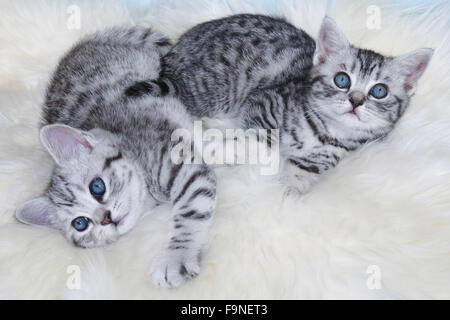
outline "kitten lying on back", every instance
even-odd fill
[[[151,273],[154,283],[166,287],[175,286],[199,273],[199,261],[210,221],[215,208],[216,188],[215,174],[204,164],[175,164],[170,157],[175,142],[171,142],[171,133],[178,128],[191,129],[193,124],[183,105],[171,98],[136,97],[124,95],[125,89],[136,81],[144,79],[158,79],[161,56],[169,50],[168,40],[148,29],[109,30],[88,38],[77,45],[62,59],[54,75],[47,93],[43,115],[45,125],[41,130],[41,141],[56,162],[50,185],[42,197],[27,202],[16,210],[16,217],[24,223],[50,226],[59,229],[74,244],[81,247],[96,247],[111,243],[130,230],[143,215],[162,203],[167,202],[173,205],[173,229],[167,247],[153,263]]]
[[[327,17],[323,20],[317,40],[283,20],[264,16],[243,14],[199,24],[185,33],[164,58],[161,87],[181,100],[187,107],[189,112],[197,117],[217,118],[230,120],[238,128],[280,129],[280,149],[285,160],[290,191],[304,193],[323,172],[333,167],[347,154],[367,142],[386,136],[405,111],[416,88],[417,82],[425,70],[433,53],[433,49],[420,49],[408,54],[394,58],[384,56],[370,50],[356,48],[351,45],[337,27],[333,20]],[[142,95],[149,92],[141,83],[134,86]]]

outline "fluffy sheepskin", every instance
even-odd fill
[[[346,1],[278,1],[277,12],[315,37],[323,16],[327,14],[334,18],[353,44],[391,55],[403,54],[419,47],[433,47],[436,51],[407,112],[394,131],[385,141],[370,144],[341,163],[329,173],[303,198],[282,200],[282,187],[260,179],[253,167],[229,168],[220,173],[219,198],[217,213],[210,233],[211,237],[199,277],[177,289],[158,289],[152,285],[149,275],[150,263],[165,242],[169,228],[168,208],[164,208],[145,218],[135,229],[111,247],[89,250],[76,248],[54,230],[20,224],[13,216],[17,205],[42,193],[48,183],[53,162],[40,145],[37,131],[41,104],[50,75],[63,53],[83,35],[115,25],[150,25],[174,39],[196,23],[240,12],[266,13],[264,7],[240,1],[153,1],[147,7],[136,7],[122,1],[75,1],[81,10],[81,30],[67,29],[68,8],[74,1],[0,1],[0,298],[63,299],[107,298],[170,299],[245,299],[380,298],[385,299],[450,298],[450,43],[449,2],[412,6],[405,1],[384,2]],[[367,8],[374,3],[381,8],[381,30],[369,30],[366,26]],[[66,283],[73,265],[80,266],[81,286],[79,290],[69,289]],[[378,266],[381,278],[381,288],[375,289],[368,285],[370,266]]]

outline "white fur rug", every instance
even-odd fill
[[[119,1],[6,1],[0,1],[0,298],[78,299],[82,298],[213,299],[394,298],[408,299],[425,298],[450,298],[450,41],[449,2],[436,2],[431,6],[411,6],[408,2],[342,1],[278,1],[278,12],[315,37],[325,12],[334,18],[353,44],[374,49],[382,53],[396,55],[421,47],[432,47],[436,49],[432,62],[420,82],[418,91],[404,117],[386,141],[370,145],[344,161],[324,178],[303,199],[281,202],[281,188],[260,181],[254,171],[245,167],[233,168],[221,173],[218,210],[212,227],[210,245],[204,257],[200,276],[177,290],[157,289],[152,285],[149,275],[150,263],[164,243],[169,228],[164,209],[146,218],[130,233],[110,247],[92,250],[75,248],[56,231],[20,224],[13,218],[16,205],[41,194],[47,185],[53,163],[39,143],[37,129],[41,101],[51,72],[64,52],[84,34],[113,25],[151,25],[174,39],[196,23],[238,12],[264,12],[262,8],[239,1],[153,1],[146,11]],[[381,10],[381,30],[370,30],[366,27],[367,7],[376,3]],[[71,15],[67,10],[75,2],[81,10],[81,29],[69,29],[66,24]],[[71,279],[74,265],[80,268],[81,286],[79,291],[66,282]]]

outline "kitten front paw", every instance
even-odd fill
[[[303,195],[309,191],[314,183],[315,183],[317,179],[318,178],[309,174],[297,174],[293,177],[289,177],[286,188],[284,193],[284,197],[299,197]]]
[[[153,283],[159,287],[168,288],[177,287],[187,280],[191,279],[197,276],[200,270],[198,255],[192,255],[186,252],[177,252],[177,250],[169,250],[171,249],[165,251],[155,259],[152,265],[150,273]]]

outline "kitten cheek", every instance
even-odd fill
[[[349,99],[346,99],[343,104],[346,111],[349,112],[353,110],[353,106],[352,105],[348,100]]]
[[[126,212],[122,214],[120,220],[115,229],[118,234],[122,235],[128,232],[136,225],[138,219],[131,208],[132,211]]]
[[[348,101],[349,100],[343,100],[335,107],[337,115],[342,115],[352,111],[352,109],[353,109],[351,105]]]
[[[116,231],[118,235],[123,235],[129,232],[135,225],[136,224],[130,223],[129,219],[126,219],[126,218],[122,220],[120,224],[116,227]]]
[[[356,111],[359,117],[359,120],[364,123],[368,123],[374,120],[371,115],[367,111],[364,107],[364,109],[357,110],[359,109],[358,107]]]

